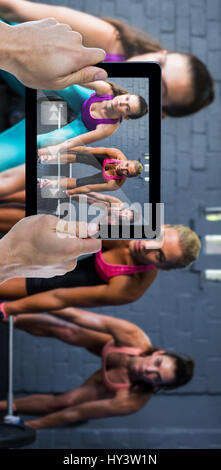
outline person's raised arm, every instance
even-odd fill
[[[68,190],[68,192],[67,192],[69,196],[76,194],[89,194],[92,192],[113,191],[119,189],[119,185],[116,182],[116,180],[110,180],[105,183],[97,184],[90,184],[78,187]]]
[[[25,165],[22,165],[6,170],[0,173],[0,198],[5,197],[21,190],[24,190],[25,186]]]
[[[52,5],[41,3],[27,1],[13,0],[1,0],[0,5],[0,15],[8,21],[20,22],[24,22],[43,19],[50,17],[56,18],[61,23],[69,24],[74,31],[77,31],[83,35],[83,42],[86,47],[101,47],[107,50],[111,45],[110,40],[115,41],[115,28],[109,23],[103,19],[75,9],[60,5]]]
[[[108,83],[103,80],[99,80],[101,81],[96,81],[85,83],[87,82],[83,83],[82,84],[83,87],[91,89],[95,91],[97,95],[107,95],[112,93],[112,89],[109,83]]]
[[[123,152],[120,150],[116,148],[103,148],[98,147],[100,148],[95,148],[93,153],[95,154],[98,153],[105,153],[107,155],[107,159],[109,157],[112,159],[123,160],[127,160],[127,159]],[[104,151],[102,152],[101,149],[102,149]]]
[[[95,192],[90,192],[90,198],[93,198],[93,200],[91,203],[95,202],[93,203],[99,202],[97,203],[103,202],[107,204],[109,206],[110,204],[114,204],[120,207],[124,207],[124,203],[118,198],[117,197],[106,194],[99,193]]]
[[[79,421],[91,419],[96,419],[114,416],[121,416],[131,414],[142,408],[151,396],[151,394],[144,394],[140,396],[137,394],[134,396],[127,391],[121,391],[112,398],[87,402],[72,407],[68,407],[58,412],[52,413],[44,417],[31,421],[27,421],[25,424],[35,429],[50,428],[63,424],[70,424]]]
[[[48,18],[43,20],[24,23],[13,26],[0,22],[0,68],[15,75],[23,84],[31,88],[60,90],[73,84],[81,84],[95,80],[104,80],[107,75],[105,70],[92,66],[105,59],[105,53],[102,49],[92,48],[85,48],[82,44],[82,37],[78,32],[72,31],[70,26],[66,24],[60,24],[53,18]]]
[[[119,122],[114,124],[101,124],[97,126],[95,130],[87,132],[86,133],[67,140],[59,144],[52,146],[45,147],[38,150],[39,157],[50,154],[53,155],[57,154],[59,152],[71,151],[75,151],[75,147],[84,146],[103,139],[111,135],[116,131],[119,126]]]
[[[6,315],[15,315],[23,313],[35,313],[49,311],[73,306],[86,308],[113,305],[122,305],[131,303],[140,298],[151,285],[155,279],[157,274],[157,270],[153,270],[148,273],[148,277],[143,283],[140,279],[137,283],[133,281],[133,276],[116,276],[111,279],[108,284],[103,284],[92,286],[65,288],[60,288],[45,292],[35,294],[25,298],[9,302],[5,304]]]
[[[131,346],[138,347],[145,350],[152,345],[148,337],[144,332],[144,331],[134,324],[128,321],[109,316],[98,314],[88,311],[77,308],[69,308],[64,310],[66,319],[68,318],[70,322],[87,329],[91,329],[95,331],[105,333],[111,335],[115,341],[119,346]],[[59,309],[58,313],[59,317],[62,313]],[[56,315],[56,311],[50,312],[54,315]]]
[[[2,197],[1,196],[0,201],[2,204],[7,203],[18,203],[25,204],[26,197],[26,193],[24,189],[23,191],[19,191],[11,194],[7,196]]]

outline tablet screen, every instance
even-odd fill
[[[36,99],[37,107],[37,157],[36,170],[37,182],[36,213],[50,213],[69,221],[99,222],[101,238],[154,238],[159,232],[162,219],[162,210],[156,210],[155,203],[160,203],[160,68],[154,64],[113,63],[104,65],[109,68],[107,82],[98,82],[89,84],[72,86],[60,91],[37,91]],[[157,73],[158,81],[151,76],[151,65]]]

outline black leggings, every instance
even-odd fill
[[[77,178],[76,183],[76,187],[84,186],[90,184],[99,184],[106,183],[106,181],[103,176],[103,162],[108,156],[104,154],[86,154],[76,153],[76,163],[81,163],[92,166],[93,167],[99,170],[99,173],[97,173],[93,175],[81,178]]]
[[[94,263],[94,255],[92,255],[79,260],[75,269],[61,276],[56,276],[52,278],[30,278],[26,279],[26,287],[28,295],[32,295],[38,293],[60,288],[69,288],[85,286],[94,286],[106,283],[97,275],[95,270]]]

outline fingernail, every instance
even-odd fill
[[[94,76],[94,80],[105,80],[107,77],[107,75],[105,71],[100,71]]]
[[[98,224],[92,222],[88,224],[88,234],[91,235],[96,234],[94,233],[98,232],[99,228]]]

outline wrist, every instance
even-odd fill
[[[35,420],[31,420],[33,421],[26,421],[24,424],[29,427],[36,430],[39,429],[38,422],[37,424]]]
[[[5,235],[0,241],[0,283],[7,281],[9,279],[16,277],[21,277],[21,274],[19,274],[21,270],[21,265],[19,261],[16,261],[16,256],[13,256],[13,252],[12,254],[10,247],[10,244],[7,243],[7,235]]]
[[[7,320],[8,316],[7,318],[6,307],[5,309],[6,305],[6,302],[0,302],[0,318],[1,322],[3,320]]]
[[[11,61],[12,61],[13,51],[13,47],[11,39],[11,34],[13,27],[5,23],[1,22],[0,23],[0,42],[1,46],[0,51],[0,68],[7,71],[10,67]]]
[[[16,76],[17,76],[17,71],[23,67],[28,51],[30,54],[29,44],[25,37],[22,25],[14,25],[12,26],[5,23],[0,22],[0,42],[1,46],[0,51],[0,68]]]

